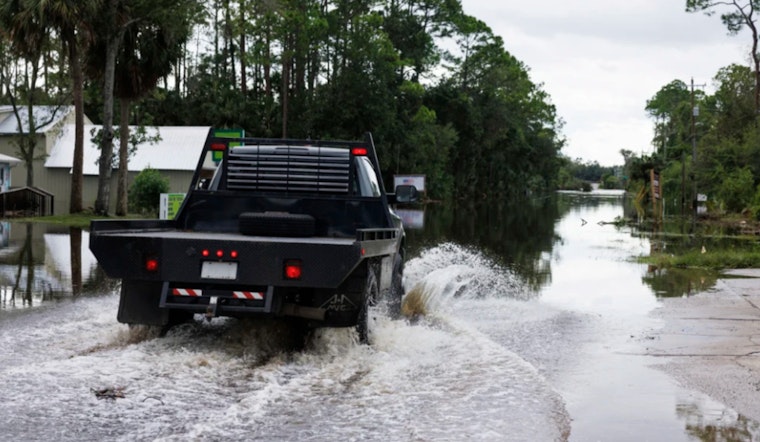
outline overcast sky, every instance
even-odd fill
[[[662,87],[674,80],[679,79],[689,84],[693,77],[695,85],[706,85],[705,91],[713,93],[713,78],[720,68],[733,63],[747,65],[751,42],[747,32],[730,37],[718,16],[708,17],[701,13],[685,13],[685,0],[546,0],[539,2],[526,1],[462,0],[464,12],[483,21],[504,40],[505,49],[529,67],[532,81],[541,84],[557,108],[558,115],[565,121],[563,132],[568,142],[561,152],[573,159],[596,161],[605,166],[622,164],[621,148],[640,153],[652,153],[653,122],[645,111],[646,102]]]

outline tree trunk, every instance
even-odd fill
[[[282,76],[282,81],[281,85],[282,89],[281,93],[282,109],[282,138],[288,138],[288,114],[289,92],[290,61],[287,49],[283,53]]]
[[[131,102],[130,98],[122,98],[120,101],[120,123],[119,164],[117,184],[117,197],[116,216],[126,216],[128,212],[128,161],[129,139],[129,114]]]
[[[83,75],[76,38],[73,33],[65,39],[68,41],[72,83],[73,98],[75,110],[75,132],[74,153],[71,182],[71,189],[69,213],[81,213],[83,210],[82,196],[83,190],[83,154],[84,132],[83,89]]]
[[[241,82],[241,91],[243,96],[247,95],[246,54],[246,43],[245,20],[245,11],[246,5],[244,0],[241,0],[239,5],[240,13],[240,41],[239,45],[240,49],[239,54]]]
[[[752,56],[755,79],[754,101],[755,107],[755,117],[760,113],[760,54],[758,54],[758,30],[753,21],[749,21],[749,25],[753,37]]]
[[[265,86],[265,94],[267,99],[273,99],[273,91],[271,75],[271,28],[267,27],[265,38],[265,53],[263,65],[264,80]]]
[[[95,207],[95,213],[102,215],[108,215],[110,200],[110,184],[112,172],[113,148],[113,140],[114,136],[113,125],[113,111],[114,89],[116,58],[120,41],[124,31],[121,30],[109,40],[106,51],[106,66],[104,74],[103,101],[103,125],[100,149],[98,189]]]
[[[34,113],[33,98],[30,98],[27,105],[27,112],[28,124],[26,140],[24,148],[22,148],[22,152],[27,161],[27,187],[34,187],[34,167],[35,153],[37,141],[37,128],[41,125],[36,119]],[[36,83],[38,78],[39,68],[39,56],[36,60],[32,60],[32,70],[28,85],[28,89],[31,97],[36,97]]]

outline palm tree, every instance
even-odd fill
[[[169,22],[153,23],[146,21],[135,22],[125,33],[117,61],[118,68],[115,79],[115,95],[120,99],[120,140],[116,214],[122,216],[127,214],[127,190],[129,135],[129,110],[132,102],[156,87],[158,80],[170,73],[175,62],[181,55],[189,35],[190,27],[179,19],[176,23]]]
[[[129,106],[132,101],[154,88],[159,79],[171,72],[173,62],[177,60],[190,34],[192,20],[200,7],[197,0],[158,0],[132,3],[121,0],[110,0],[99,24],[102,30],[99,34],[102,38],[94,45],[89,58],[91,62],[88,67],[94,75],[103,79],[103,131],[101,139],[101,149],[98,194],[95,206],[96,213],[107,214],[109,209],[110,187],[113,153],[113,100],[115,95],[121,99],[121,114],[119,186],[121,190],[117,212],[126,215],[126,196],[127,158],[129,136],[128,129]]]

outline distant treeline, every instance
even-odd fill
[[[546,92],[531,80],[528,67],[509,53],[504,43],[484,22],[463,12],[460,0],[287,0],[276,2],[256,2],[249,0],[191,0],[52,2],[72,9],[52,9],[42,16],[32,3],[0,0],[0,102],[47,104],[62,100],[71,103],[73,77],[71,57],[81,57],[84,76],[84,113],[98,124],[123,110],[130,125],[203,125],[243,129],[252,136],[266,137],[358,139],[370,131],[375,138],[386,182],[395,174],[426,174],[430,199],[504,197],[555,189],[562,160],[560,153],[564,141],[560,133],[562,123]],[[46,31],[37,40],[29,39],[30,23]],[[103,88],[112,80],[116,98],[111,105]],[[111,72],[108,61],[115,47],[119,49]],[[22,13],[38,21],[19,19]]]
[[[626,187],[626,182],[622,167],[606,167],[599,165],[597,161],[585,162],[579,159],[573,160],[563,157],[562,160],[562,166],[559,171],[557,183],[558,190],[579,190],[590,191],[592,188],[592,184],[598,184],[600,188],[607,189],[622,189]]]

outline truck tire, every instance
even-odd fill
[[[369,309],[376,302],[379,290],[376,274],[373,267],[369,265],[362,297],[362,304],[358,314],[356,328],[359,338],[359,343],[368,345],[370,344],[369,333]]]
[[[387,303],[388,313],[391,319],[396,319],[400,318],[401,314],[402,299],[405,292],[403,285],[403,260],[399,254],[395,257],[390,291],[388,295]]]
[[[240,214],[238,220],[240,233],[244,235],[278,236],[287,237],[307,237],[314,236],[315,232],[315,218],[309,215],[273,212],[247,212]]]

